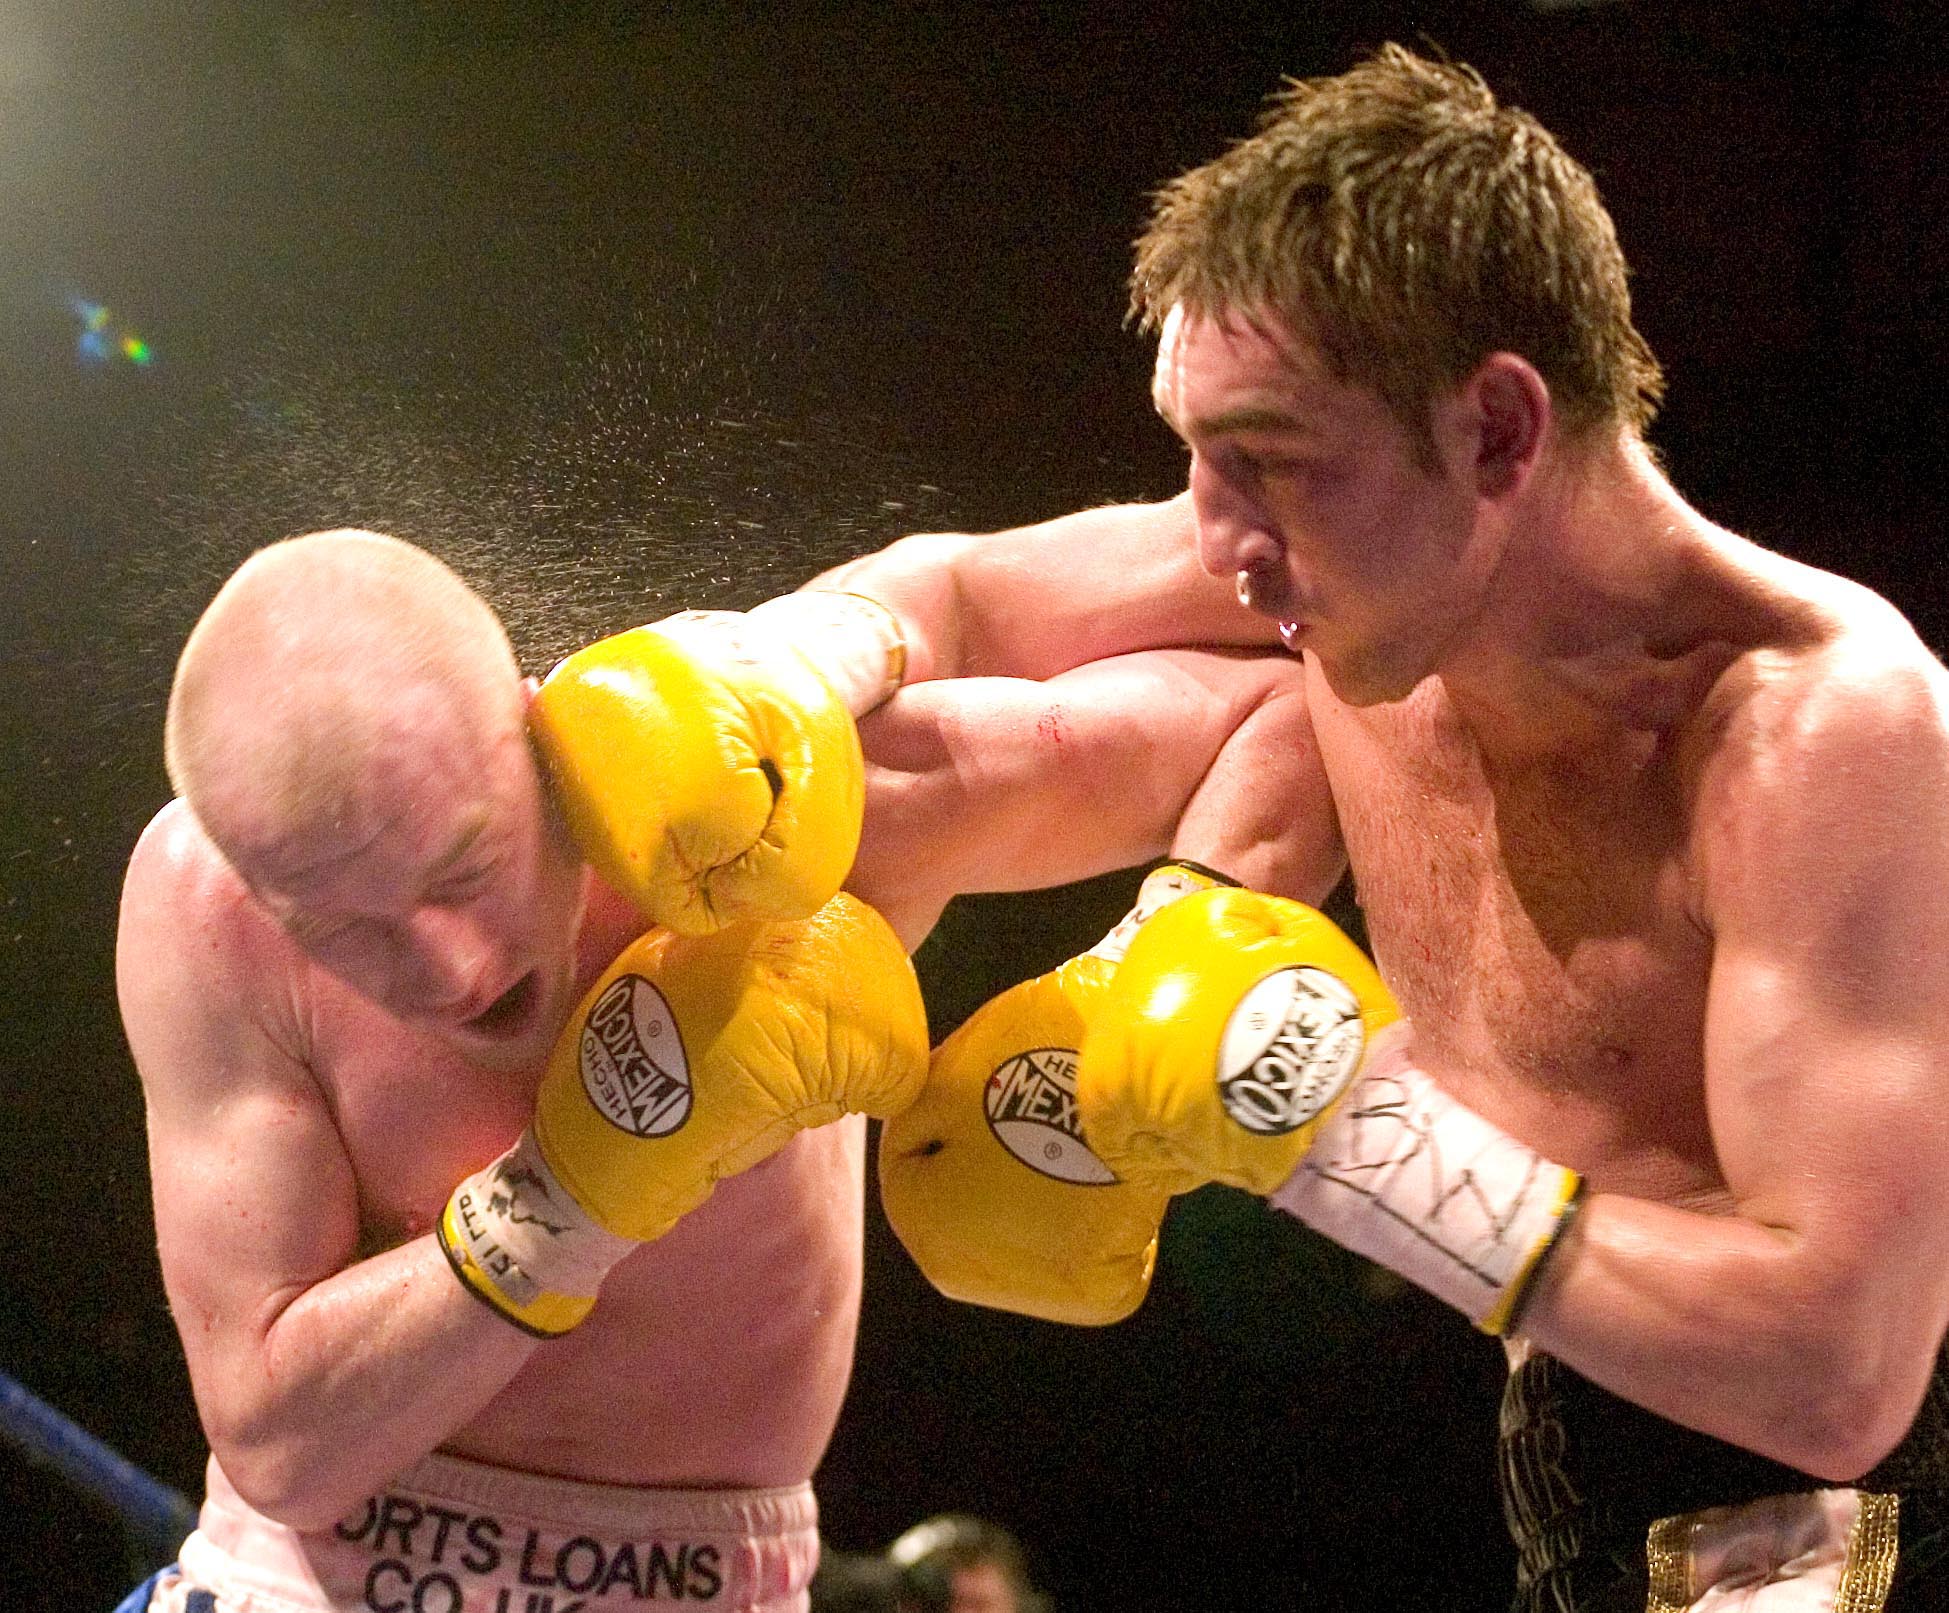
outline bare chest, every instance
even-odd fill
[[[511,1146],[531,1117],[542,1071],[539,1065],[510,1071],[485,1071],[433,1038],[404,1028],[331,982],[315,987],[313,1069],[325,1089],[358,1191],[363,1244],[369,1252],[423,1234],[434,1226],[454,1185]]]
[[[1710,1192],[1719,1181],[1704,1117],[1702,1046],[1710,941],[1693,916],[1688,808],[1669,768],[1654,754],[1600,771],[1553,766],[1490,777],[1434,687],[1395,707],[1315,714],[1372,951],[1417,1031],[1417,1055],[1450,1090],[1521,1137],[1608,1184],[1662,1197]]]
[[[863,1127],[848,1122],[798,1136],[767,1161],[725,1182],[667,1235],[634,1251],[606,1278],[597,1310],[573,1335],[536,1354],[506,1389],[445,1443],[459,1454],[613,1482],[711,1486],[797,1483],[811,1474],[829,1437],[849,1371],[859,1298],[863,1196]],[[434,1226],[455,1184],[507,1149],[531,1118],[544,1066],[498,1072],[474,1065],[436,1041],[393,1022],[333,981],[311,980],[312,1069],[330,1105],[358,1195],[363,1254],[419,1237]],[[582,985],[591,983],[618,939],[606,934],[585,950]]]

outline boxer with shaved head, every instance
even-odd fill
[[[955,891],[1080,877],[1168,852],[1182,827],[1265,883],[1315,892],[1323,873],[1253,818],[1256,772],[1238,758],[1273,732],[1299,732],[1295,670],[1273,657],[1174,651],[1110,661],[1067,678],[927,684],[880,704],[898,649],[881,608],[842,596],[674,618],[591,645],[538,685],[523,678],[492,610],[431,554],[379,534],[339,531],[286,540],[253,555],[216,596],[184,648],[169,706],[164,747],[178,794],[142,835],[125,880],[118,945],[120,1007],[145,1092],[161,1265],[212,1455],[201,1521],[175,1565],[129,1603],[155,1609],[493,1607],[499,1598],[696,1600],[736,1609],[802,1609],[817,1547],[810,1479],[831,1434],[850,1371],[861,1281],[864,1115],[908,1104],[926,1070],[925,1020],[907,954]],[[1064,833],[1029,832],[1011,810],[1023,790]],[[1307,752],[1279,742],[1268,765],[1304,770]]]

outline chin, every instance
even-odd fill
[[[1321,674],[1335,698],[1349,707],[1360,708],[1400,702],[1409,696],[1438,669],[1425,643],[1364,643],[1352,647],[1350,653],[1336,654],[1309,640],[1306,649],[1317,661]]]
[[[1321,659],[1320,669],[1329,688],[1337,700],[1348,707],[1361,708],[1397,702],[1406,698],[1423,680],[1425,674],[1405,675],[1394,670],[1367,665],[1351,667]]]

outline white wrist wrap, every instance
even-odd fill
[[[524,1328],[551,1336],[568,1330],[588,1314],[605,1273],[637,1245],[597,1224],[569,1195],[546,1162],[533,1131],[528,1129],[508,1152],[455,1188],[439,1226],[440,1242],[457,1274],[471,1290]]]
[[[1577,1173],[1548,1161],[1441,1091],[1430,1077],[1407,1062],[1405,1034],[1379,1043],[1355,1084],[1322,1127],[1300,1166],[1270,1201],[1339,1244],[1396,1272],[1462,1311],[1478,1328],[1497,1335],[1507,1330],[1519,1311],[1529,1281],[1561,1228],[1581,1186]]]
[[[777,635],[807,660],[830,684],[856,719],[876,707],[900,688],[904,678],[906,659],[904,636],[892,610],[864,595],[812,588],[770,599],[747,613],[754,628]]]

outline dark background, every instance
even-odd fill
[[[1888,592],[1942,648],[1945,69],[1935,4],[1330,3],[1262,7],[231,3],[181,7],[0,0],[0,1090],[0,1366],[175,1486],[197,1491],[203,1451],[155,1265],[138,1092],[113,1007],[112,935],[120,867],[164,795],[159,708],[180,639],[223,575],[257,543],[324,524],[376,525],[445,553],[501,608],[531,669],[590,636],[688,604],[750,604],[829,562],[917,528],[991,529],[1101,500],[1170,493],[1182,466],[1145,400],[1149,347],[1120,329],[1127,251],[1149,187],[1243,134],[1280,74],[1334,72],[1384,38],[1436,40],[1544,119],[1599,176],[1634,264],[1641,324],[1672,377],[1656,439],[1680,486],[1713,518]],[[1154,1297],[1122,1328],[1082,1333],[961,1309],[934,1298],[876,1222],[856,1386],[820,1483],[828,1540],[876,1548],[928,1511],[969,1507],[1015,1527],[1063,1609],[1498,1607],[1507,1592],[1490,1454],[1500,1354],[1439,1307],[1237,1196],[1208,1190],[1173,1211]],[[920,959],[940,1030],[1006,983],[1088,945],[1124,905],[1127,879],[1047,896],[958,903]],[[65,1483],[0,1451],[0,1595],[10,1608],[106,1608],[134,1576],[113,1525]],[[106,335],[145,339],[152,362],[86,361],[74,298],[107,306]]]

